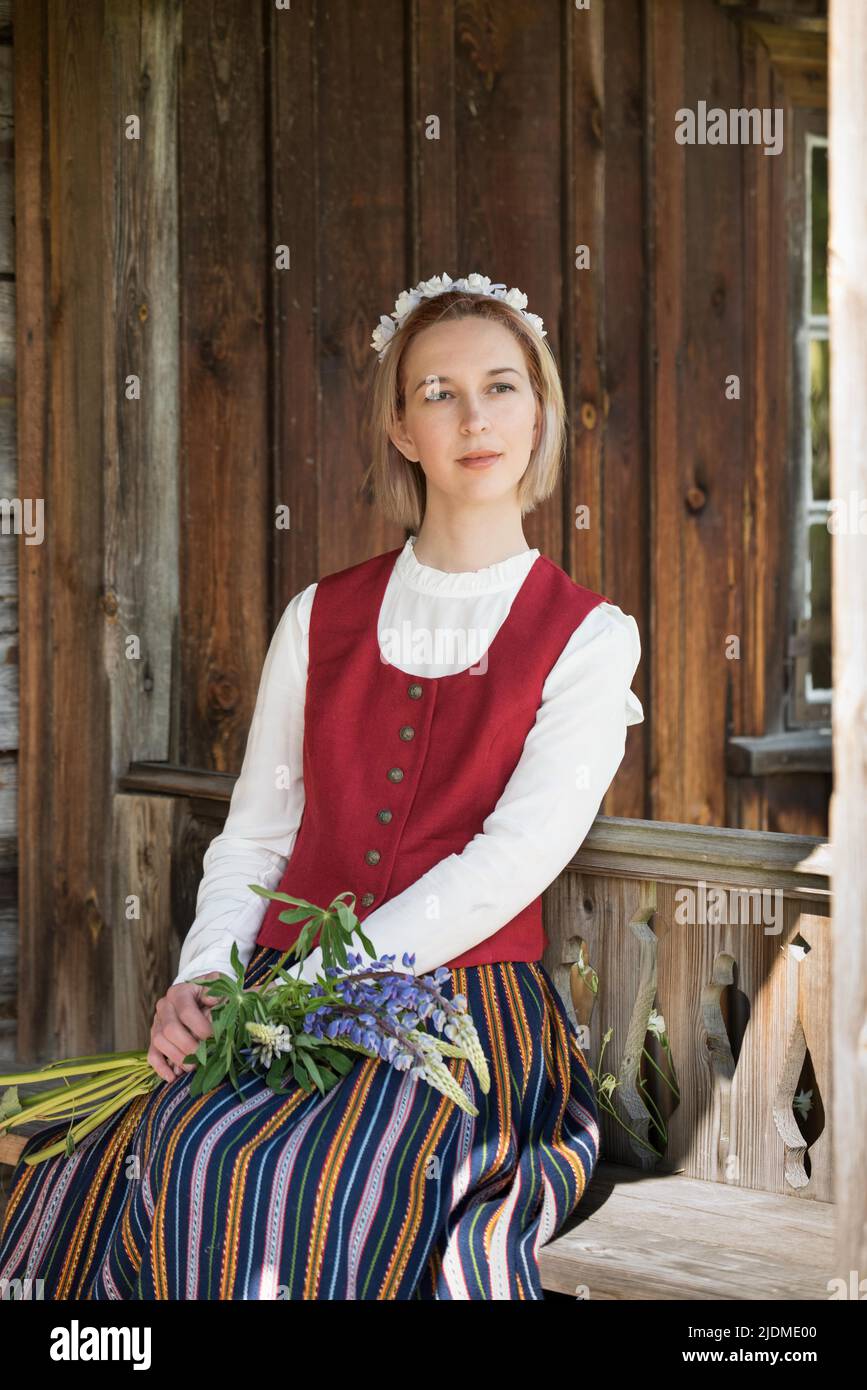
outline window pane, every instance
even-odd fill
[[[831,536],[824,521],[810,525],[810,600],[811,608],[809,669],[814,689],[831,689]]]
[[[828,198],[827,145],[815,145],[812,150],[811,241],[811,313],[825,315],[828,311],[827,282]]]
[[[810,343],[810,419],[812,462],[812,497],[816,500],[828,500],[830,496],[829,415],[829,340],[813,339]]]

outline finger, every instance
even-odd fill
[[[147,1054],[147,1060],[153,1069],[163,1080],[170,1081],[174,1080],[177,1074],[157,1048],[152,1045]]]
[[[186,1048],[188,1052],[193,1051],[200,1041],[210,1037],[213,1033],[213,1025],[209,1014],[204,1011],[196,999],[191,999],[183,1001],[176,1010],[177,1018],[187,1031],[192,1040],[192,1045]]]
[[[170,1063],[174,1063],[188,1071],[193,1069],[194,1063],[185,1063],[185,1058],[196,1050],[198,1042],[179,1022],[175,1021],[162,1028],[154,1037],[154,1044]]]

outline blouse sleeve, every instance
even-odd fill
[[[264,663],[241,770],[236,780],[224,826],[205,852],[194,921],[183,943],[174,984],[214,970],[231,973],[230,957],[233,940],[245,967],[249,961],[269,901],[249,888],[251,881],[273,889],[279,882],[294,845],[304,806],[302,743],[309,618],[315,583],[290,600],[274,633]]]
[[[518,764],[490,816],[461,853],[449,855],[364,919],[363,927],[378,955],[395,953],[395,968],[401,969],[403,952],[415,953],[414,972],[424,974],[467,951],[501,928],[554,881],[585,839],[624,754],[627,726],[644,721],[642,704],[629,688],[641,656],[640,640],[636,621],[608,602],[597,605],[574,632],[544,684],[541,703]],[[304,961],[300,977],[312,983],[323,964],[318,946]],[[429,914],[432,901],[438,907],[435,919]],[[352,948],[367,955],[355,941]]]

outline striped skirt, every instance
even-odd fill
[[[188,1072],[134,1100],[85,1138],[74,1153],[15,1169],[0,1239],[0,1280],[32,1280],[36,1297],[61,1300],[304,1299],[542,1299],[537,1254],[579,1204],[598,1158],[598,1116],[592,1083],[575,1031],[548,972],[539,961],[457,967],[441,988],[447,997],[464,994],[490,1065],[491,1089],[484,1095],[468,1062],[447,1058],[448,1067],[480,1113],[469,1116],[425,1081],[363,1055],[327,1095],[305,1093],[292,1079],[278,1095],[248,1072],[239,1092],[227,1080],[206,1095],[192,1098]],[[258,946],[247,968],[246,983],[255,983],[280,956],[276,949]],[[68,1128],[63,1123],[29,1139],[25,1153],[36,1150]]]

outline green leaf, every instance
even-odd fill
[[[341,1075],[344,1075],[350,1071],[354,1064],[346,1054],[330,1047],[324,1047],[323,1054]]]
[[[293,1072],[295,1079],[302,1088],[307,1091],[312,1090],[312,1085],[308,1074],[302,1062],[296,1059],[293,1064]]]
[[[322,1091],[323,1089],[321,1074],[312,1054],[307,1052],[304,1059],[308,1070],[318,1088]]]
[[[230,962],[234,970],[239,983],[243,984],[245,968],[242,964],[238,950],[237,940],[233,940],[230,955]]]
[[[290,924],[310,918],[309,912],[302,908],[290,910],[285,910],[278,915],[278,921],[285,923]]]
[[[259,885],[250,884],[249,887],[262,896],[275,900],[282,901],[306,908],[311,913],[318,915],[322,912],[322,909],[311,903],[278,890],[269,890]]]
[[[347,935],[347,938],[351,938],[357,924],[357,917],[349,908],[345,903],[339,902],[336,906],[336,910],[338,918]]]
[[[20,1102],[17,1086],[10,1086],[5,1089],[0,1097],[0,1123],[11,1118],[13,1116],[20,1113],[23,1107]]]
[[[226,1074],[226,1065],[224,1056],[217,1051],[203,1070],[202,1090],[210,1090],[220,1082]]]
[[[378,958],[377,953],[375,948],[363,931],[360,925],[357,930],[357,934],[364,948],[367,955],[374,960]]]

